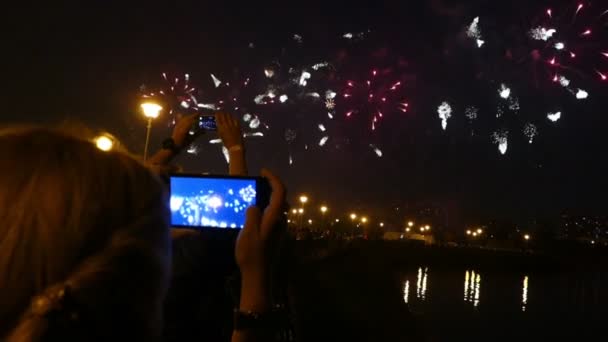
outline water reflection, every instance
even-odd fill
[[[474,307],[478,306],[480,302],[480,286],[481,278],[480,274],[473,271],[469,272],[468,269],[465,273],[464,294],[464,301],[467,302],[472,303]]]
[[[404,286],[404,294],[403,298],[405,303],[407,304],[409,299],[409,280],[406,280]]]
[[[424,300],[426,296],[427,283],[428,271],[428,267],[423,268],[421,266],[418,270],[417,281],[416,293],[418,299]]]
[[[524,313],[526,310],[528,299],[528,276],[526,275],[523,280],[522,295],[522,305],[521,309]]]

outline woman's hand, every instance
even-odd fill
[[[172,133],[172,138],[176,146],[182,149],[194,141],[198,135],[203,133],[202,129],[195,130],[195,135],[191,135],[190,132],[198,120],[200,116],[199,114],[189,114],[181,117],[176,123]]]
[[[222,140],[225,147],[230,150],[231,148],[239,146],[243,149],[243,137],[239,121],[232,116],[226,113],[217,113],[215,116],[219,136]]]
[[[247,176],[247,169],[245,155],[243,136],[240,125],[238,120],[228,114],[222,113],[216,113],[216,121],[218,129],[218,134],[229,154],[229,174],[235,176]]]
[[[253,206],[248,209],[246,215],[246,222],[237,239],[235,254],[237,263],[243,276],[254,275],[266,276],[271,262],[270,258],[274,253],[284,226],[281,222],[284,216],[285,201],[286,191],[284,186],[278,178],[267,170],[263,169],[261,175],[268,179],[272,191],[269,203],[263,212],[257,207]]]

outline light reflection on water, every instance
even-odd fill
[[[410,293],[411,284],[415,284],[415,298],[417,302],[425,302],[427,298],[427,291],[429,280],[429,267],[419,267],[416,274],[416,279],[414,283],[412,279],[405,279],[402,284],[403,294],[403,301],[407,304],[411,302]],[[466,270],[464,276],[464,302],[471,304],[474,308],[478,308],[481,302],[481,283],[482,277],[480,272],[475,270]],[[529,278],[526,274],[521,283],[521,311],[525,312],[528,308],[528,294]]]
[[[417,283],[417,298],[423,300],[425,300],[426,296],[427,284],[428,271],[428,267],[423,268],[421,266],[418,270]]]
[[[426,298],[428,278],[428,267],[423,267],[425,268],[420,267],[417,272],[416,285],[416,298],[421,301],[424,301]],[[410,280],[405,280],[403,284],[403,299],[406,304],[409,302]]]
[[[464,301],[467,302],[472,303],[474,307],[478,306],[480,302],[481,275],[473,271],[469,272],[468,269],[465,273],[464,294]]]
[[[529,279],[527,275],[526,275],[523,280],[522,293],[522,305],[521,309],[524,313],[526,310],[526,309],[528,301],[528,283]]]

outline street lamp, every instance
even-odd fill
[[[411,228],[414,224],[414,222],[413,221],[409,221],[407,225],[409,225],[407,226]]]
[[[312,219],[309,219],[308,222],[311,226],[313,222]]]
[[[105,152],[112,150],[114,143],[113,139],[110,136],[106,135],[101,135],[97,137],[96,137],[94,141],[97,148]]]
[[[384,227],[384,223],[382,222],[381,221],[379,225],[381,226],[379,227]]]
[[[430,225],[426,224],[428,225],[425,225],[425,231],[427,231],[431,229]]]
[[[327,212],[328,208],[325,206],[321,206],[321,207],[320,209],[323,214],[325,214]]]
[[[420,232],[424,232],[425,231],[425,227],[423,226],[420,227]]]
[[[473,232],[472,236],[473,235],[475,237],[478,235],[477,232]]]
[[[292,208],[292,214],[294,214],[294,215],[298,213],[298,210],[294,208],[293,210]]]
[[[351,220],[355,221],[354,220],[358,217],[357,216],[355,213],[351,213],[350,216]]]
[[[471,235],[472,234],[471,230],[466,230],[466,235]]]
[[[524,237],[525,240],[528,241],[529,241],[531,237],[530,236],[529,234],[525,234]]]
[[[407,229],[406,227],[406,232],[408,232],[409,233],[411,229],[408,227]]]
[[[478,228],[477,231],[478,234],[482,234],[483,232],[484,231],[480,228]]]
[[[299,197],[300,202],[304,205],[304,204],[308,202],[308,197],[304,195],[303,195]]]
[[[146,161],[150,136],[151,128],[152,124],[152,120],[157,118],[159,116],[160,112],[163,108],[159,105],[155,103],[151,102],[145,102],[141,104],[141,108],[144,115],[147,119],[147,130],[143,158],[144,162]]]
[[[362,217],[361,220],[362,223],[367,223],[368,220],[367,217]]]

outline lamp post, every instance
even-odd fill
[[[149,102],[141,103],[141,107],[144,115],[147,119],[147,130],[143,157],[144,163],[147,159],[147,156],[149,143],[150,135],[152,124],[152,120],[158,117],[162,108],[161,106],[155,103]]]
[[[351,213],[350,216],[350,218],[353,223],[352,237],[354,238],[356,229],[355,219],[356,221],[357,215],[355,213]]]
[[[326,223],[325,219],[325,215],[328,210],[327,206],[324,205],[320,207],[320,210],[322,214],[322,219],[321,224],[323,227]],[[325,227],[321,228],[324,229],[325,229]]]
[[[299,222],[299,226],[301,230],[302,227],[302,223],[304,211],[304,208],[299,208],[298,211],[299,217],[300,215]]]

